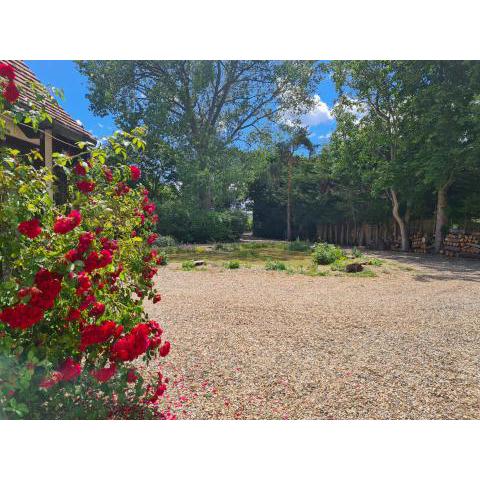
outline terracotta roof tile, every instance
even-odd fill
[[[34,93],[31,87],[32,82],[44,88],[43,84],[39,80],[31,69],[21,60],[0,60],[1,62],[9,64],[15,69],[15,82],[20,92],[20,101],[26,104],[30,102],[39,106]],[[58,123],[80,136],[85,140],[94,140],[94,136],[87,131],[80,125],[57,103],[51,102],[47,102],[44,106],[47,113]]]

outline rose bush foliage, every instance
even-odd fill
[[[157,219],[155,208],[141,184],[141,171],[133,165],[144,149],[142,128],[130,133],[118,132],[100,145],[79,145],[84,151],[73,156],[55,154],[54,163],[65,171],[68,181],[68,202],[56,206],[48,192],[54,178],[51,171],[42,166],[38,151],[26,154],[1,146],[0,152],[0,414],[5,418],[170,418],[170,413],[162,411],[161,402],[168,381],[159,374],[153,383],[146,383],[135,365],[138,359],[147,363],[169,354],[170,343],[164,340],[160,325],[145,312],[142,302],[145,298],[158,302],[161,295],[154,289],[153,278],[163,260],[152,246],[157,236],[153,232]],[[0,101],[0,115],[19,120],[18,95],[12,95],[15,73],[0,64],[0,71],[10,75],[4,80],[0,79],[4,94]]]

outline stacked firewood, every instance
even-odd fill
[[[417,253],[426,253],[432,249],[430,238],[427,235],[420,232],[416,232],[410,237],[411,247],[412,250]]]
[[[466,234],[461,232],[450,232],[446,237],[444,241],[443,253],[447,256],[453,257],[480,258],[480,232],[470,234]]]

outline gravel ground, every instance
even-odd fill
[[[384,253],[380,257],[389,259],[387,264],[376,268],[377,278],[359,278],[340,276],[314,277],[253,269],[227,270],[211,266],[205,271],[183,272],[177,264],[168,265],[156,280],[164,300],[147,308],[161,321],[173,346],[165,371],[171,378],[170,398],[179,418],[212,419],[480,419],[480,262]]]

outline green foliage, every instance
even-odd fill
[[[355,246],[352,249],[352,254],[354,258],[359,258],[363,257],[363,252]]]
[[[157,255],[147,242],[156,220],[147,212],[143,221],[138,214],[148,200],[141,185],[132,180],[128,164],[135,163],[143,148],[142,129],[130,133],[118,132],[102,145],[88,147],[74,157],[57,154],[54,158],[55,166],[63,171],[68,181],[67,199],[64,205],[55,205],[47,194],[54,177],[49,169],[41,165],[38,153],[25,154],[0,146],[0,417],[43,419],[85,418],[96,419],[105,418],[117,408],[138,407],[146,416],[155,415],[156,407],[142,410],[147,398],[142,378],[138,378],[135,384],[127,383],[127,372],[132,366],[128,360],[111,363],[113,346],[120,336],[128,335],[138,324],[149,322],[148,315],[137,298],[153,299],[156,294],[152,279],[156,271]],[[116,331],[95,344],[81,345],[84,330],[100,325],[108,317]],[[158,356],[158,350],[153,348],[138,353],[146,363]],[[78,182],[91,182],[94,188],[88,194],[80,190]],[[112,376],[103,382],[95,374],[107,367]],[[37,222],[34,232],[23,228]],[[88,282],[85,291],[80,289],[82,279]],[[65,370],[66,365],[75,365],[73,373]],[[8,107],[0,102],[0,115]],[[71,309],[77,310],[77,317],[71,317]],[[30,309],[28,314],[22,315],[23,309]],[[98,263],[99,257],[107,262]],[[25,114],[33,118],[32,111]],[[77,167],[85,170],[79,174]]]
[[[368,265],[377,266],[382,266],[384,262],[383,260],[376,258],[372,258],[368,260]]]
[[[330,269],[333,271],[345,271],[346,262],[344,258],[337,258],[337,259],[330,263]]]
[[[290,251],[305,252],[310,251],[311,247],[309,243],[297,239],[297,240],[290,242],[288,242],[285,246],[286,250]]]
[[[226,242],[237,241],[245,230],[247,216],[244,211],[238,210],[212,211],[206,211],[181,205],[175,202],[167,202],[159,206],[159,214],[162,219],[159,229],[161,234],[173,236],[178,242],[187,243]]]
[[[314,250],[312,254],[313,262],[319,265],[328,265],[333,263],[338,260],[341,260],[345,258],[345,252],[340,248],[334,245],[325,243],[319,243],[315,245]]]
[[[239,269],[240,267],[240,262],[237,260],[229,260],[228,262],[224,263],[224,267],[227,269]]]
[[[189,271],[193,270],[195,268],[195,264],[193,260],[189,260],[182,262],[182,270]]]
[[[77,64],[89,83],[89,98],[93,111],[100,115],[113,114],[123,129],[145,124],[148,128],[147,146],[141,166],[148,175],[148,187],[161,206],[163,216],[159,233],[171,235],[181,242],[202,241],[235,241],[246,226],[246,221],[241,219],[241,232],[236,218],[227,219],[228,212],[246,200],[249,186],[256,176],[257,168],[263,161],[263,153],[242,150],[237,146],[241,143],[259,144],[264,138],[268,138],[274,122],[281,120],[286,111],[300,111],[312,105],[316,82],[320,74],[317,63],[312,61],[248,61],[243,60],[211,61],[82,61]]]
[[[167,235],[160,235],[155,241],[155,246],[160,247],[174,247],[178,244],[174,237]]]
[[[284,262],[271,260],[266,262],[265,267],[266,270],[280,271],[284,271],[288,269]]]

